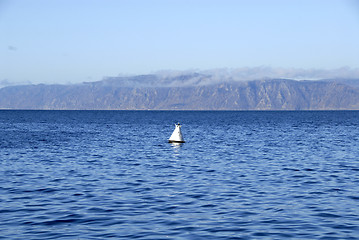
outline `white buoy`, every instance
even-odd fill
[[[182,135],[181,130],[181,126],[178,122],[178,124],[175,124],[175,129],[172,134],[168,141],[170,142],[168,143],[185,143],[185,142]]]

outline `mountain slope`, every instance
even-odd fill
[[[75,85],[43,85],[13,86],[0,89],[0,109],[67,109],[71,110],[78,109],[84,110],[88,109],[107,110],[144,110],[148,109],[159,110],[345,110],[359,109],[359,89],[338,82],[322,81],[300,81],[277,79],[279,80],[266,80],[242,82],[230,82],[210,85],[198,86],[170,87],[129,87],[115,81],[100,82]]]

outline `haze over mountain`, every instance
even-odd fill
[[[155,74],[121,77],[108,77],[101,81],[70,85],[46,85],[42,84],[36,85],[11,86],[0,89],[0,109],[50,109],[73,110],[77,109],[120,110],[246,110],[346,110],[359,109],[359,79],[347,78],[324,79],[320,80],[300,80],[272,78],[266,78],[255,80],[245,81],[243,76],[227,71],[211,71],[202,72],[162,72]]]

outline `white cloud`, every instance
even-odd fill
[[[165,82],[170,86],[174,86],[205,85],[226,82],[233,82],[268,79],[282,79],[305,80],[337,79],[359,79],[359,68],[355,68],[343,67],[341,68],[328,70],[324,69],[311,69],[289,68],[276,68],[265,66],[260,66],[258,67],[252,67],[234,68],[230,69],[226,68],[220,69],[213,69],[201,71],[197,70],[183,71],[165,71],[157,72],[156,75],[160,76],[158,83],[159,86]],[[193,77],[189,78],[180,77],[187,75],[193,75]],[[166,78],[166,82],[162,80]],[[198,72],[198,75],[193,74]]]

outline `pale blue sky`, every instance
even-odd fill
[[[176,70],[224,68],[235,68],[265,66],[286,68],[329,69],[344,67],[359,68],[359,1],[355,0],[184,0],[18,0],[0,0],[0,81],[44,83],[63,83],[101,80],[104,76],[116,76],[120,74],[144,74],[165,69]]]

